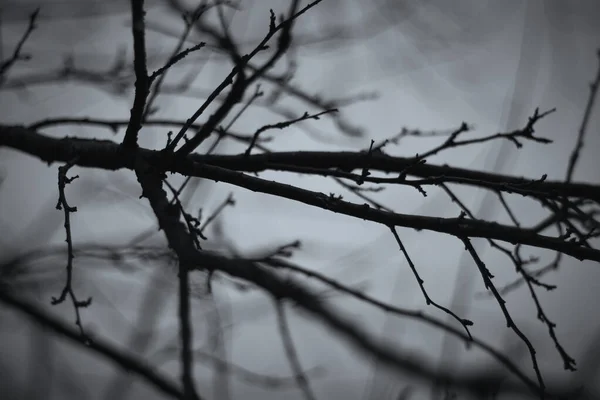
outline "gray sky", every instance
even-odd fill
[[[489,170],[533,178],[562,179],[596,67],[595,49],[600,45],[598,31],[591,22],[600,19],[600,8],[594,1],[564,2],[533,0],[525,3],[457,0],[452,8],[445,2],[326,1],[299,22],[298,30],[309,34],[317,28],[329,30],[345,21],[359,20],[352,34],[369,38],[309,46],[298,53],[300,64],[293,82],[312,93],[334,98],[375,90],[381,97],[342,109],[342,115],[365,131],[362,138],[344,137],[327,118],[306,123],[311,135],[296,127],[273,134],[275,150],[362,149],[405,128],[452,129],[464,121],[474,125],[479,135],[521,128],[538,105],[542,111],[556,106],[558,111],[536,125],[538,134],[554,139],[553,145],[528,144],[518,151],[509,143],[447,151],[429,162]],[[419,289],[391,234],[383,227],[279,199],[211,182],[200,182],[200,191],[189,199],[192,209],[213,210],[232,190],[237,203],[219,222],[225,239],[240,252],[252,252],[299,238],[304,244],[297,261],[349,284],[368,283],[368,294],[411,309],[427,308]],[[122,272],[103,262],[76,259],[77,293],[94,298],[94,305],[83,313],[84,323],[95,333],[133,349],[134,327],[159,326],[144,354],[170,374],[177,376],[178,360],[163,353],[177,341],[176,276],[168,273],[152,276],[162,265],[146,261],[133,266],[135,273]],[[17,389],[37,376],[39,398],[62,399],[68,389],[71,397],[100,399],[112,396],[122,372],[62,342],[48,338],[19,317],[2,311],[0,367],[14,378],[1,384]],[[17,72],[22,73],[59,66],[63,55],[72,50],[78,67],[108,68],[118,47],[130,45],[127,8],[118,2],[80,2],[76,8],[49,4],[42,8],[42,18],[27,47],[36,60]],[[484,288],[474,266],[455,237],[398,230],[434,300],[475,321],[473,333],[499,349],[519,349],[519,339],[507,329],[501,312],[492,300],[473,299]],[[257,291],[239,293],[230,283],[216,284],[214,301],[200,295],[194,306],[195,345],[199,348],[211,343],[207,328],[216,303],[224,327],[226,359],[257,373],[291,376],[278,332],[271,300]],[[0,166],[4,179],[0,193],[0,227],[11,234],[0,236],[1,252],[9,256],[42,246],[64,244],[63,214],[55,210],[57,165],[50,167],[26,156],[0,148]],[[72,169],[82,177],[68,187],[68,201],[79,209],[73,220],[74,243],[122,244],[156,223],[146,203],[139,200],[140,191],[133,173]],[[295,342],[304,368],[323,366],[326,376],[311,380],[319,399],[390,399],[411,380],[405,377],[390,379],[378,367],[304,314],[288,312]],[[547,313],[557,322],[559,339],[573,357],[580,360],[597,334],[599,321],[594,317],[600,279],[599,266],[566,257],[560,270],[546,277],[546,282],[559,284],[558,290],[540,295]],[[96,88],[73,83],[0,92],[1,123],[30,123],[40,119],[61,116],[126,118],[133,96],[118,98]],[[372,308],[337,296],[334,303],[374,334],[424,355],[433,363],[459,359],[456,366],[491,365],[491,358],[476,351],[466,353],[462,344],[418,322],[391,319]],[[520,328],[531,337],[547,380],[572,379],[575,375],[563,371],[560,359],[525,290],[509,294],[507,305]],[[378,200],[399,212],[454,217],[460,211],[434,188],[426,199],[413,190],[391,189],[377,195]],[[287,1],[249,1],[232,19],[233,34],[244,40],[259,38],[267,28],[269,6],[284,11]],[[589,136],[574,180],[598,182],[596,153],[600,148],[598,112],[588,127]],[[28,2],[10,3],[2,11],[3,54],[7,54],[24,26]],[[231,398],[301,399],[300,390],[269,390],[247,384],[234,375],[230,380]],[[474,190],[457,190],[462,200],[482,217],[508,222],[496,199]],[[159,98],[159,116],[186,118],[198,107],[201,99],[167,95]],[[268,173],[260,175],[326,193],[336,191],[355,201],[330,180]],[[62,285],[63,260],[55,258],[34,263],[51,277],[40,292],[42,300],[56,294]],[[513,281],[516,273],[502,256],[475,242],[499,283]],[[228,71],[212,57],[192,85],[200,91],[212,89]],[[277,122],[282,118],[255,107],[233,126],[246,134],[265,123]],[[151,70],[160,66],[175,41],[158,33],[147,33],[149,52],[163,56],[151,60]],[[206,398],[225,398],[225,393],[212,390],[214,374],[198,360],[198,388]],[[411,156],[438,143],[409,139],[387,149],[390,154]],[[75,135],[119,140],[106,131],[71,127],[46,130],[54,136]],[[535,203],[514,198],[517,214],[525,224],[543,217]],[[149,9],[148,26],[162,26],[178,33],[181,28],[158,7]],[[147,129],[141,133],[141,145],[157,149],[165,143],[165,131]],[[135,384],[127,394],[132,398],[159,398],[143,385]],[[174,83],[191,71],[190,63],[170,73]],[[67,304],[50,310],[72,320],[72,308]],[[245,148],[228,142],[219,150],[233,154]],[[153,300],[162,305],[149,316],[144,307]],[[527,354],[518,364],[533,377]],[[158,233],[145,243],[159,245],[165,241]],[[527,248],[528,252],[550,259],[549,252]],[[212,246],[220,246],[216,232],[211,232]],[[289,102],[301,114],[306,106]],[[152,280],[160,281],[160,287],[148,289]],[[434,309],[427,309],[433,315],[445,317]],[[427,399],[425,390],[414,397]],[[68,15],[94,18],[62,18]]]

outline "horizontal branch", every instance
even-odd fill
[[[540,194],[590,199],[600,203],[600,185],[584,183],[567,183],[562,181],[538,180],[443,165],[436,165],[427,163],[415,164],[414,157],[394,157],[380,153],[372,153],[368,158],[366,153],[348,152],[322,152],[300,151],[298,152],[276,152],[259,154],[248,156],[242,155],[202,155],[194,154],[190,156],[195,161],[242,172],[259,172],[270,170],[297,172],[298,168],[306,167],[324,170],[333,168],[345,171],[367,168],[371,171],[378,171],[386,173],[406,173],[406,175],[421,178],[443,178],[444,182],[462,184],[472,186],[497,189],[504,185],[507,192],[512,188],[534,190]],[[60,141],[66,139],[55,139],[21,126],[0,126],[0,146],[5,146],[20,150],[48,162],[68,162],[75,153],[73,148],[69,150],[65,144],[59,145]],[[89,139],[67,138],[77,146],[79,151],[87,152],[90,159],[88,165],[79,163],[78,165],[108,169],[133,168],[132,164],[123,165],[122,161],[111,158],[101,161],[106,155],[118,151],[114,142]],[[142,152],[155,153],[157,152],[141,149]],[[98,147],[101,142],[106,145],[102,149]],[[99,152],[92,158],[91,152]]]
[[[364,161],[366,155],[347,152],[332,153],[318,152],[276,153],[252,156],[190,156],[170,159],[168,164],[160,151],[138,149],[138,155],[148,159],[152,165],[162,165],[165,171],[176,172],[186,176],[195,176],[228,183],[257,192],[274,195],[361,219],[380,223],[387,226],[398,226],[422,230],[429,230],[461,237],[480,237],[500,240],[514,244],[518,243],[562,252],[580,260],[591,260],[600,262],[600,250],[582,246],[578,243],[538,234],[531,230],[484,221],[461,218],[439,218],[396,213],[375,209],[366,204],[358,204],[331,198],[321,193],[303,189],[294,186],[250,176],[239,171],[254,171],[268,169],[267,161],[279,157],[299,163],[315,163],[320,167],[358,168],[363,163],[369,162],[368,168],[394,169],[399,170],[407,164],[406,159],[374,154],[369,160]],[[134,160],[119,150],[119,146],[112,141],[104,140],[69,138],[57,139],[17,126],[0,126],[0,146],[10,147],[40,158],[49,163],[60,161],[66,162],[78,156],[78,166],[116,170],[123,168],[134,170]],[[409,169],[410,174],[444,171],[455,176],[460,174],[498,182],[505,180],[515,185],[533,185],[528,180],[479,172],[470,170],[423,164]],[[584,184],[549,182],[535,182],[536,191],[564,192],[564,195],[589,197],[595,194],[600,200],[600,186]]]
[[[445,182],[465,184],[472,186],[483,187],[491,183],[495,188],[499,185],[533,190],[553,196],[577,197],[588,198],[600,203],[600,186],[584,183],[577,183],[569,184],[559,181],[535,181],[531,179],[443,165],[436,165],[427,163],[415,164],[414,157],[395,157],[380,153],[373,153],[367,157],[367,153],[347,152],[321,152],[301,151],[299,152],[275,152],[259,154],[248,157],[241,155],[193,155],[194,160],[205,163],[229,169],[244,172],[259,172],[269,170],[291,171],[296,173],[292,168],[303,167],[322,169],[335,168],[344,171],[348,171],[367,168],[371,171],[378,171],[386,173],[405,173],[409,176],[424,178],[443,177]]]

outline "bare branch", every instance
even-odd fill
[[[491,238],[513,243],[519,243],[559,251],[581,260],[600,261],[600,250],[584,247],[577,243],[560,238],[541,235],[531,230],[490,222],[449,218],[426,217],[389,212],[372,208],[366,203],[362,205],[338,199],[332,202],[327,195],[293,186],[246,175],[238,171],[260,171],[268,169],[269,161],[280,158],[287,163],[315,164],[319,167],[357,168],[361,166],[391,170],[412,165],[415,161],[375,154],[367,161],[362,154],[357,155],[350,152],[329,153],[321,152],[268,153],[249,156],[190,156],[186,158],[172,158],[162,152],[139,149],[138,153],[141,157],[153,160],[153,165],[161,165],[168,171],[225,182],[250,190],[277,196],[364,220],[368,220],[385,225],[401,226],[421,230],[427,230],[459,236]],[[16,126],[0,126],[0,145],[11,147],[36,156],[47,162],[68,161],[79,155],[78,166],[111,169],[134,168],[131,160],[118,156],[119,147],[110,141],[103,141],[71,138],[69,142],[53,138]],[[600,186],[559,182],[529,181],[523,179],[457,168],[443,167],[421,164],[410,169],[410,174],[438,174],[442,171],[451,172],[448,181],[453,182],[452,176],[465,176],[470,184],[486,187],[488,182],[507,182],[515,187],[534,186],[537,191],[595,200],[600,200]]]
[[[600,84],[600,49],[597,50],[597,55],[599,63],[596,76],[590,85],[590,91],[588,101],[587,101],[583,117],[578,132],[577,141],[569,159],[565,181],[571,181],[574,171],[577,162],[582,148],[583,148],[584,138],[588,123],[592,113],[593,108]]]
[[[135,93],[134,102],[130,112],[130,120],[123,141],[123,145],[125,149],[132,149],[137,147],[137,135],[142,126],[145,106],[149,91],[151,81],[148,76],[147,67],[145,37],[145,19],[144,0],[131,0],[132,32],[134,47],[134,69],[136,78],[135,85]]]
[[[64,211],[64,226],[66,233],[67,253],[66,278],[64,287],[59,297],[52,297],[51,304],[56,305],[60,304],[65,301],[67,295],[70,297],[75,311],[76,318],[75,322],[83,339],[87,341],[91,340],[85,332],[81,320],[80,309],[89,307],[93,301],[91,297],[85,300],[78,300],[73,289],[73,261],[74,257],[72,233],[70,219],[71,213],[77,212],[77,207],[73,207],[69,205],[66,199],[65,190],[66,186],[79,177],[78,175],[71,177],[67,177],[68,170],[73,167],[77,159],[75,159],[63,166],[59,167],[58,172],[58,178],[59,198],[55,209]]]
[[[40,9],[38,7],[35,11],[30,14],[29,18],[28,27],[15,47],[12,54],[10,58],[1,62],[0,65],[0,87],[2,86],[5,80],[5,76],[9,70],[16,62],[29,60],[31,56],[21,54],[22,49],[25,43],[33,31],[36,27],[36,21],[39,14]]]
[[[440,305],[432,300],[425,289],[423,279],[419,275],[414,264],[402,242],[394,226],[390,228],[394,237],[410,267],[418,283],[425,298],[427,305],[432,305],[436,308],[444,312],[449,315],[461,324],[465,330],[470,340],[473,339],[468,327],[473,325],[473,322],[467,319],[458,317],[454,312],[449,309],[445,307]]]
[[[195,248],[192,236],[186,232],[178,217],[169,212],[171,207],[162,188],[162,180],[156,171],[139,156],[136,160],[136,174],[143,191],[142,196],[147,198],[158,220],[160,228],[164,230],[170,246],[178,256],[179,260],[179,310],[181,345],[182,378],[185,400],[200,399],[194,387],[193,376],[192,326],[190,315],[189,274],[191,265],[188,255]]]

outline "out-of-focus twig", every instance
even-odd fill
[[[38,8],[33,12],[29,16],[28,26],[21,38],[15,47],[12,54],[8,59],[1,62],[0,65],[0,88],[5,80],[5,76],[9,70],[16,62],[30,59],[30,55],[23,55],[21,52],[24,45],[27,40],[33,31],[36,27],[36,21],[39,14],[40,9]]]

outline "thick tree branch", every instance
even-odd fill
[[[287,171],[297,172],[296,168],[309,167],[321,170],[336,169],[347,171],[368,167],[370,171],[380,171],[386,173],[400,173],[405,172],[407,176],[426,178],[434,177],[446,183],[456,183],[476,187],[502,189],[506,192],[522,189],[534,190],[540,195],[590,199],[600,204],[600,185],[581,183],[531,179],[444,165],[438,165],[426,163],[416,165],[412,157],[395,157],[375,152],[367,159],[364,153],[348,152],[325,152],[302,151],[298,152],[274,152],[252,155],[248,157],[242,155],[191,155],[189,160],[242,172]],[[24,127],[0,125],[0,145],[19,150],[48,162],[69,162],[77,153],[86,153],[77,165],[114,170],[124,168],[133,169],[132,162],[115,157],[114,153],[118,150],[114,142],[107,140],[84,139],[73,137],[57,139]],[[140,149],[143,154],[159,153],[151,150]]]
[[[193,374],[193,362],[192,327],[190,315],[190,302],[189,275],[191,263],[188,256],[195,248],[192,236],[186,232],[184,225],[179,222],[179,215],[175,216],[170,212],[171,206],[162,187],[163,173],[156,170],[141,157],[136,157],[135,164],[136,175],[143,191],[142,196],[147,198],[158,220],[159,226],[165,233],[170,246],[175,252],[179,259],[179,271],[178,275],[179,281],[179,312],[181,339],[182,380],[184,388],[184,400],[200,400],[195,390]]]
[[[218,270],[237,278],[245,280],[259,286],[278,299],[290,299],[352,343],[358,349],[368,354],[374,355],[383,362],[395,368],[419,377],[429,379],[440,379],[453,382],[458,386],[477,391],[484,390],[489,377],[475,376],[455,379],[448,374],[427,366],[427,363],[411,354],[405,354],[380,343],[365,331],[357,327],[355,323],[345,318],[322,301],[318,295],[295,280],[281,277],[276,273],[252,261],[237,259],[229,259],[213,252],[199,250],[195,247],[191,236],[186,230],[185,225],[180,222],[178,217],[169,212],[170,205],[161,183],[162,172],[156,170],[156,164],[147,162],[141,153],[135,158],[135,170],[143,190],[143,196],[148,199],[158,220],[159,226],[165,233],[170,246],[178,256],[180,264],[180,275],[188,273],[190,268],[197,268],[205,271]],[[182,339],[184,350],[189,346],[189,332],[184,321],[189,318],[181,304],[186,302],[180,297],[180,316],[182,320]],[[191,372],[191,367],[186,364],[184,370],[184,385],[186,370]],[[187,287],[180,287],[180,291],[187,291]],[[190,353],[186,362],[191,363]],[[529,386],[537,393],[538,388]],[[514,386],[512,390],[522,390]],[[191,353],[191,349],[186,349]]]
[[[138,154],[167,171],[229,183],[257,192],[274,195],[353,217],[380,223],[386,226],[399,226],[421,230],[428,230],[463,237],[480,237],[518,243],[559,251],[581,260],[600,261],[600,250],[581,246],[579,243],[558,238],[541,235],[531,230],[484,221],[458,218],[439,218],[396,213],[375,209],[365,204],[357,204],[338,199],[333,200],[326,195],[285,184],[254,177],[234,170],[267,170],[269,165],[266,161],[273,158],[287,158],[290,162],[307,163],[314,162],[320,167],[341,167],[349,169],[357,168],[361,165],[373,169],[378,167],[384,170],[410,165],[406,159],[374,154],[371,160],[364,160],[364,154],[357,155],[350,152],[329,153],[324,152],[273,153],[247,156],[195,156],[169,158],[159,151],[139,149]],[[119,147],[113,141],[70,138],[55,139],[18,126],[0,126],[0,146],[10,147],[38,157],[47,162],[68,161],[79,155],[78,166],[115,170],[123,168],[134,169],[134,161],[119,152]],[[536,190],[567,196],[600,199],[600,186],[579,183],[537,182],[533,183],[529,180],[444,166],[438,167],[425,164],[408,169],[412,175],[415,169],[428,167],[421,174],[442,170],[475,178],[484,178],[497,182],[508,181],[510,185],[519,186],[535,185]],[[473,179],[473,185],[485,185],[485,181]]]

